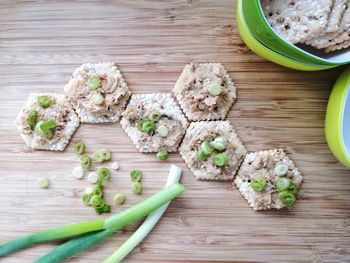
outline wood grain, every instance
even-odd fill
[[[238,86],[238,99],[228,116],[248,150],[254,151],[279,147],[285,147],[304,175],[305,180],[301,190],[302,198],[291,211],[253,212],[235,188],[229,183],[196,182],[178,154],[171,154],[170,160],[164,163],[156,161],[153,155],[138,153],[118,124],[104,125],[82,125],[73,138],[73,142],[83,139],[90,150],[109,145],[114,154],[113,159],[120,161],[121,169],[107,186],[108,201],[118,191],[126,192],[127,202],[123,207],[113,207],[113,212],[119,211],[150,195],[161,188],[165,183],[170,163],[179,164],[184,170],[182,181],[188,191],[172,204],[152,234],[124,261],[128,262],[233,261],[294,262],[350,262],[350,172],[339,164],[329,152],[324,137],[324,118],[327,101],[332,85],[342,69],[311,73],[293,71],[268,62],[249,51],[240,39],[235,22],[235,1],[140,1],[18,1],[2,0],[0,4],[0,77],[2,81],[0,101],[0,176],[1,180],[0,203],[0,242],[31,232],[95,217],[94,212],[81,204],[80,195],[88,183],[71,178],[71,171],[78,163],[71,144],[64,153],[33,151],[25,146],[15,128],[14,119],[29,93],[36,91],[61,91],[74,69],[82,63],[112,61],[118,63],[133,93],[170,91],[186,62],[222,62]],[[136,227],[135,223],[96,247],[71,259],[70,262],[99,262],[120,245]],[[29,262],[58,244],[54,243],[35,246],[0,260],[0,262]],[[127,172],[136,166],[144,171],[144,194],[138,197],[130,193]],[[44,175],[51,179],[51,187],[47,190],[37,189],[36,178]]]

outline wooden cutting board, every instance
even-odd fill
[[[84,140],[90,152],[101,147],[109,147],[113,152],[113,160],[120,162],[121,170],[114,174],[106,188],[108,201],[117,191],[125,192],[127,200],[124,206],[113,206],[113,212],[117,212],[143,199],[162,188],[165,183],[170,164],[175,163],[183,168],[182,182],[187,189],[186,193],[173,202],[155,229],[135,251],[126,258],[125,262],[216,261],[313,262],[350,262],[350,171],[341,166],[329,152],[324,136],[324,119],[327,101],[332,85],[342,69],[314,73],[293,71],[268,62],[252,53],[240,39],[235,22],[235,1],[17,1],[3,0],[0,4],[0,72],[1,87],[0,106],[0,242],[39,230],[98,217],[93,211],[82,204],[80,197],[88,181],[72,179],[71,171],[78,163],[77,156],[73,153],[72,144],[63,152],[34,151],[25,146],[14,125],[15,118],[30,92],[61,91],[76,67],[85,62],[117,62],[133,93],[170,92],[184,65],[190,62],[222,62],[238,86],[238,99],[228,116],[248,150],[253,151],[282,147],[288,151],[305,178],[301,193],[302,200],[290,211],[253,212],[235,187],[228,183],[196,181],[178,154],[172,154],[167,162],[158,162],[153,154],[139,154],[118,124],[94,125],[81,125],[72,141]],[[71,259],[70,262],[99,262],[115,250],[137,228],[134,224],[95,247]],[[57,243],[34,246],[5,258],[0,258],[0,262],[29,262],[53,248]],[[144,193],[140,196],[132,195],[127,171],[136,167],[144,171]],[[37,188],[36,179],[40,176],[47,176],[52,183],[48,190]]]

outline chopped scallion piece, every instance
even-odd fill
[[[85,154],[83,155],[82,156],[80,160],[81,166],[83,169],[89,169],[91,166],[91,159],[87,154]]]
[[[198,160],[203,161],[205,161],[210,157],[204,153],[203,150],[200,149],[198,152],[198,156],[197,154]]]
[[[114,197],[113,200],[115,204],[117,204],[122,205],[125,201],[125,195],[121,193],[117,193]]]
[[[104,158],[102,154],[101,150],[98,150],[93,153],[93,158],[96,162],[101,163],[104,161]]]
[[[104,161],[108,161],[111,160],[112,156],[112,154],[110,150],[106,149],[101,149],[100,151]]]
[[[220,154],[215,154],[213,157],[213,164],[219,167],[225,166],[228,163],[229,159],[228,155],[225,153],[218,153]]]
[[[215,150],[220,151],[224,151],[226,149],[227,145],[226,139],[224,137],[220,136],[221,137],[216,137],[212,142],[211,140],[210,144]]]
[[[99,178],[97,174],[93,172],[89,173],[87,177],[87,181],[92,184],[96,184],[97,183]]]
[[[100,77],[96,76],[91,76],[88,81],[88,85],[91,90],[94,90],[101,86],[101,81]]]
[[[155,122],[159,120],[161,116],[162,115],[158,112],[154,112],[150,114],[149,119],[151,121]]]
[[[135,169],[131,171],[130,172],[130,178],[132,182],[140,182],[142,179],[142,172],[140,170],[136,169]]]
[[[91,97],[91,100],[93,104],[97,106],[101,105],[104,101],[104,97],[99,93],[98,92],[94,92]]]
[[[288,172],[288,165],[284,164],[278,164],[275,168],[274,170],[277,176],[285,176]]]
[[[111,173],[109,169],[105,167],[101,167],[100,169],[99,167],[98,173],[97,173],[99,177],[100,177],[102,181],[107,180],[109,180],[111,175]]]
[[[288,189],[288,188],[290,185],[290,180],[288,178],[284,177],[281,177],[283,178],[279,178],[275,183],[275,186],[277,191],[280,192],[284,190]]]
[[[157,129],[157,134],[158,132],[159,136],[163,137],[167,137],[169,133],[169,129],[164,125],[159,125]]]
[[[47,108],[51,106],[53,102],[51,98],[50,97],[46,95],[42,95],[37,97],[37,101],[38,105],[42,107],[43,108]]]
[[[223,90],[223,88],[219,83],[215,83],[213,84],[210,86],[209,86],[208,90],[209,94],[213,96],[217,96],[221,94]]]
[[[44,177],[40,177],[37,179],[37,183],[40,188],[48,188],[49,184],[49,182],[48,178]]]
[[[207,141],[205,141],[200,145],[200,149],[204,152],[203,153],[207,155],[211,155],[213,151],[212,147],[210,145]]]
[[[137,194],[141,194],[142,190],[142,186],[141,186],[140,182],[133,182],[131,185],[131,189],[133,193]]]
[[[291,181],[290,180],[290,184],[287,190],[295,195],[298,193],[298,189],[296,185]]]
[[[279,197],[283,204],[289,207],[290,206],[291,206],[296,202],[296,198],[295,195],[287,190],[286,190],[279,192]]]
[[[37,122],[38,116],[38,112],[34,110],[30,112],[27,117],[27,123],[30,129],[33,130],[34,130],[35,126]]]
[[[168,152],[165,150],[160,150],[156,155],[157,159],[160,160],[166,160],[168,157]]]
[[[72,171],[73,176],[78,179],[82,179],[84,176],[84,171],[82,167],[80,166],[76,166],[78,167],[75,167]]]
[[[86,146],[85,145],[83,142],[80,142],[74,145],[74,149],[77,154],[82,155],[85,151]]]
[[[156,128],[156,126],[154,122],[152,121],[148,121],[150,120],[143,122],[142,127],[142,131],[145,132],[149,133],[153,132]]]
[[[94,195],[90,198],[90,202],[93,207],[101,207],[99,206],[104,205],[104,202],[102,197],[98,195]]]
[[[266,178],[263,176],[256,176],[256,177],[252,179],[250,185],[254,191],[259,192],[263,191],[266,185]]]

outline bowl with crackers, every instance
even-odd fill
[[[333,88],[328,102],[326,114],[325,128],[325,132],[328,145],[331,151],[338,160],[346,167],[350,168],[350,98],[350,66],[340,75]]]
[[[244,18],[248,29],[251,35],[261,44],[277,53],[295,61],[313,65],[320,65],[332,67],[348,64],[350,61],[350,0],[251,0],[249,1],[241,1],[241,14]]]

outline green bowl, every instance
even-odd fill
[[[260,56],[270,61],[283,66],[294,69],[304,71],[316,71],[328,69],[334,67],[334,65],[321,65],[309,63],[305,63],[298,61],[294,60],[279,54],[268,48],[261,43],[253,37],[249,30],[244,17],[242,7],[242,2],[247,0],[238,0],[237,7],[236,17],[238,28],[240,34],[242,39],[249,48],[254,52]]]
[[[331,151],[338,160],[346,167],[350,168],[350,90],[350,67],[348,67],[341,75],[336,82],[331,93],[328,103],[327,108],[325,124],[325,132],[328,145]]]
[[[337,66],[350,63],[350,49],[329,53],[324,52],[305,45],[302,48],[292,44],[282,38],[272,29],[264,15],[263,12],[260,0],[247,0],[242,3],[243,12],[249,29],[254,37],[266,46],[283,55],[292,59],[307,63],[311,63],[323,65],[337,65]]]

